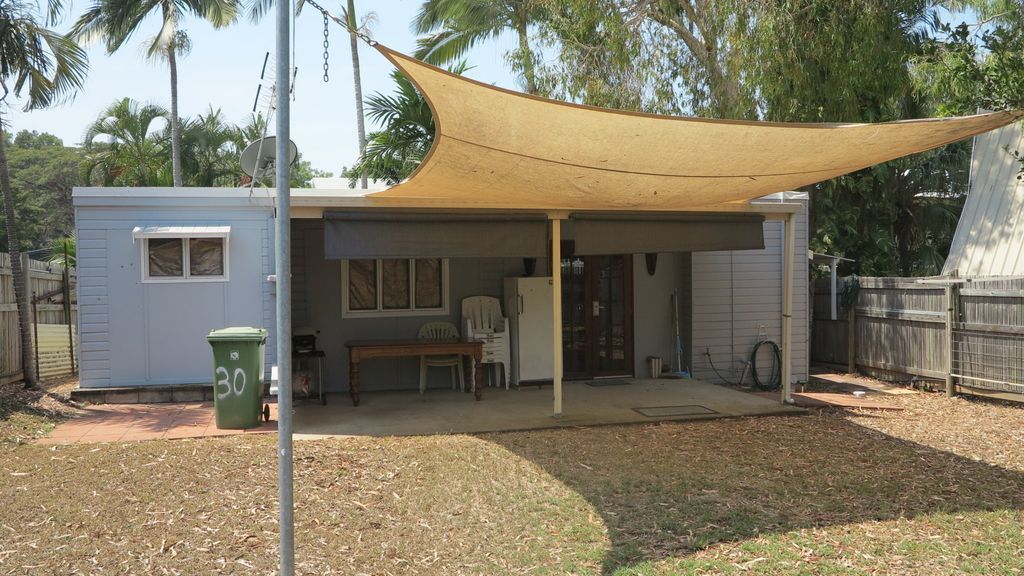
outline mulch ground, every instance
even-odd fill
[[[21,382],[0,385],[0,442],[7,444],[17,444],[29,442],[48,433],[58,424],[78,412],[82,405],[69,399],[70,392],[78,386],[78,378],[68,377],[44,382],[30,389],[26,389]]]
[[[1024,406],[927,394],[885,398],[905,409],[898,411],[822,409],[800,418],[774,417],[461,436],[332,439],[295,444],[297,573],[304,574],[1018,574],[1024,569]],[[276,436],[246,435],[226,438],[57,446],[27,445],[7,434],[30,434],[30,428],[4,426],[0,457],[0,492],[5,500],[0,519],[0,574],[273,574],[277,565]],[[4,421],[21,413],[4,411]],[[67,413],[53,405],[56,418]]]

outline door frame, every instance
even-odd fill
[[[610,255],[578,256],[584,259],[584,297],[586,309],[584,327],[586,343],[585,368],[579,372],[567,372],[563,361],[563,380],[587,380],[622,377],[632,377],[636,374],[634,324],[635,318],[634,279],[633,254],[616,254]],[[596,266],[591,263],[601,256],[618,256],[623,258],[623,317],[625,369],[618,371],[597,372],[597,361],[599,350],[595,318],[589,307],[595,298],[595,288],[597,284]],[[573,253],[572,241],[563,241],[562,252],[563,260],[571,260],[578,257]],[[562,281],[563,297],[570,288],[569,283]],[[567,307],[563,306],[563,317],[561,321],[564,329]],[[563,354],[566,341],[563,336]]]

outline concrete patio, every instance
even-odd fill
[[[444,389],[430,390],[424,395],[411,391],[366,392],[362,394],[360,407],[353,407],[345,395],[332,394],[328,405],[297,403],[294,424],[295,437],[411,435],[443,433],[472,433],[562,427],[722,418],[730,417],[805,414],[805,410],[755,395],[692,379],[627,379],[625,385],[590,386],[583,382],[565,382],[563,414],[559,419],[552,416],[552,388],[524,386],[520,389],[486,388],[481,402],[474,401],[472,395]]]

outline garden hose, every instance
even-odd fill
[[[750,370],[755,387],[763,391],[771,391],[779,388],[782,380],[781,368],[782,364],[780,348],[776,343],[770,340],[762,340],[755,345],[751,352],[749,362]],[[769,381],[766,383],[761,381],[758,374],[757,365],[757,355],[761,346],[766,344],[770,345],[772,352],[772,360]]]

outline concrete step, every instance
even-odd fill
[[[71,399],[94,404],[121,404],[185,402],[193,402],[212,401],[214,397],[213,385],[191,384],[193,385],[170,385],[135,387],[83,388],[77,388],[71,392]]]

